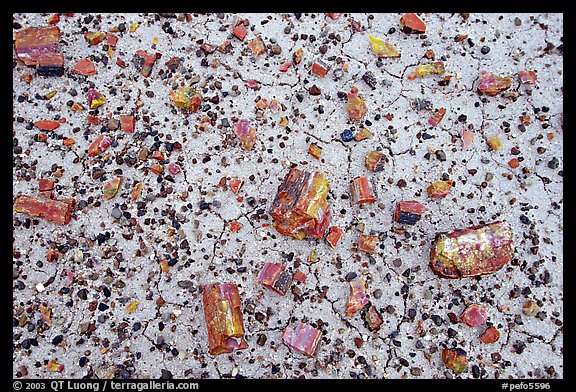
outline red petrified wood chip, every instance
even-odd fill
[[[463,322],[470,327],[475,327],[485,323],[488,317],[485,307],[479,304],[472,304],[468,306],[460,317]]]
[[[401,27],[404,32],[410,33],[414,32],[415,33],[424,33],[426,30],[426,25],[416,14],[412,13],[406,13],[401,17],[400,21]]]
[[[60,124],[58,121],[50,120],[41,120],[34,123],[34,125],[39,129],[43,131],[52,131],[60,126]]]
[[[500,332],[493,326],[490,326],[480,337],[480,339],[483,343],[488,344],[494,343],[499,340],[500,336]]]
[[[81,74],[85,76],[93,75],[97,73],[95,66],[93,62],[86,58],[83,58],[76,63],[71,70],[73,72]]]

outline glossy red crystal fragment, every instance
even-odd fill
[[[120,115],[120,124],[121,130],[127,133],[134,133],[135,129],[135,120],[134,116],[130,115]]]
[[[143,50],[138,50],[133,58],[133,62],[140,74],[147,78],[150,74],[153,66],[157,58],[156,54],[150,54]]]
[[[343,233],[343,231],[340,227],[336,226],[332,226],[329,231],[329,232],[326,237],[326,241],[327,241],[331,248],[335,249]]]
[[[357,249],[360,252],[365,252],[370,254],[374,253],[378,238],[378,236],[374,235],[367,235],[361,234],[360,236],[359,234]]]
[[[413,201],[401,201],[397,203],[395,212],[394,216],[394,220],[398,223],[405,224],[409,224],[413,225],[420,220],[421,216],[426,210],[425,206],[417,201],[411,200]]]
[[[89,147],[88,152],[90,156],[94,157],[100,154],[105,151],[111,146],[112,140],[107,136],[101,134],[97,138]]]
[[[490,344],[494,343],[498,341],[500,337],[500,332],[493,326],[488,327],[480,337],[480,340],[485,344]]]
[[[345,310],[345,314],[348,318],[352,316],[357,312],[363,308],[369,301],[364,290],[365,290],[365,282],[363,278],[357,278],[349,282],[350,288],[349,299]]]

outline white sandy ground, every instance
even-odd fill
[[[425,39],[399,32],[400,14],[345,14],[335,21],[323,15],[257,14],[192,15],[192,22],[149,14],[94,14],[100,25],[87,24],[88,31],[107,30],[120,23],[141,23],[137,31],[120,34],[115,53],[106,66],[96,62],[97,76],[37,77],[28,85],[19,76],[33,71],[19,62],[13,70],[13,118],[24,117],[24,123],[14,122],[14,132],[24,153],[14,155],[13,194],[37,194],[37,178],[54,178],[50,168],[54,163],[65,170],[57,180],[56,196],[85,200],[91,195],[102,204],[77,211],[69,226],[58,226],[42,220],[28,229],[15,225],[13,249],[22,255],[14,261],[13,317],[20,319],[24,313],[33,325],[40,320],[39,304],[52,308],[52,325],[43,331],[14,326],[13,375],[26,368],[26,378],[132,377],[157,379],[165,368],[176,378],[224,377],[273,378],[443,378],[455,376],[440,361],[442,347],[460,347],[467,351],[470,367],[458,377],[473,378],[472,365],[479,366],[482,378],[563,378],[563,276],[562,272],[563,156],[563,55],[555,48],[545,53],[546,44],[561,45],[564,17],[560,14],[471,14],[466,21],[460,14],[421,14],[428,28]],[[121,167],[125,180],[117,197],[106,202],[102,198],[103,181],[91,179],[91,169],[102,161],[85,153],[101,127],[86,124],[87,111],[73,113],[65,103],[70,99],[88,106],[83,88],[91,82],[109,99],[98,111],[99,118],[132,112],[138,97],[144,103],[136,115],[136,131],[145,130],[144,116],[149,116],[153,129],[182,143],[183,150],[166,153],[170,163],[182,159],[183,172],[175,177],[172,194],[146,203],[147,216],[136,218],[137,208],[129,196],[133,181],[144,181],[143,199],[161,192],[156,175],[145,170],[153,159],[129,167],[114,160],[122,151],[134,156],[154,142],[150,136],[143,141],[117,130],[107,132],[119,145],[109,148],[110,158],[103,165],[108,180]],[[277,188],[292,162],[305,169],[323,171],[329,181],[333,223],[345,229],[336,251],[322,241],[285,239],[270,226],[271,218],[255,219],[257,209],[268,211]],[[435,276],[428,266],[428,255],[435,233],[503,219],[511,224],[517,249],[515,261],[497,273],[477,279],[446,280]],[[249,349],[226,355],[210,356],[199,285],[214,282],[238,283]],[[199,77],[199,85],[208,88],[205,97],[220,96],[219,105],[205,101],[220,119],[246,118],[256,126],[258,140],[253,151],[242,151],[229,128],[210,126],[203,132],[196,129],[204,112],[187,115],[173,111],[167,92],[188,73]],[[291,292],[283,298],[255,282],[262,263],[283,261],[291,251],[308,280],[295,284],[302,298],[297,302]],[[344,314],[349,287],[344,278],[349,271],[367,277],[370,300],[382,313],[384,323],[378,332],[369,332],[358,314],[348,319]],[[90,47],[81,35],[85,13],[61,18],[59,50],[64,53],[66,70],[82,57],[107,55],[101,44]],[[344,100],[336,95],[355,85],[367,104],[373,137],[359,142],[341,143],[339,134],[350,125]],[[281,341],[282,329],[299,321],[320,324],[324,335],[317,358],[311,359],[290,351]],[[448,312],[461,313],[469,303],[483,303],[502,337],[490,346],[478,340],[485,328],[450,324]],[[515,78],[511,89],[520,93],[515,103],[500,97],[480,97],[476,90],[481,70]],[[438,86],[439,75],[408,81],[407,76],[423,59],[425,50],[433,48],[437,60],[444,55],[447,74],[455,76],[447,87]],[[68,119],[54,133],[77,140],[70,151],[54,138],[43,144],[31,140],[37,129],[25,130],[26,124],[59,115]],[[350,206],[348,183],[357,176],[368,176],[375,184],[379,202],[362,207]],[[391,220],[397,201],[415,199],[428,208],[418,224],[402,227]],[[324,57],[336,56],[349,65],[336,81],[340,64],[332,58],[330,73],[321,80],[307,71],[326,39],[328,48]],[[366,255],[351,250],[359,235],[358,223],[364,224],[364,232],[382,235],[372,265]],[[207,55],[208,63],[220,58],[218,68],[204,67],[196,53],[199,39],[217,46],[227,39],[233,44],[232,53]],[[367,34],[388,40],[402,53],[400,59],[384,59],[378,68]],[[149,78],[141,77],[130,60],[138,49],[162,53]],[[380,146],[391,161],[382,173],[369,173],[363,163],[365,153]],[[445,173],[457,183],[446,199],[429,199],[425,189]],[[259,33],[266,45],[273,40],[283,49],[279,55],[265,54],[253,60],[246,44]],[[126,218],[114,219],[110,214],[117,203],[125,203],[144,231],[127,240],[121,236],[131,230]],[[165,243],[178,244],[187,239],[191,251],[178,250],[178,263],[164,274],[157,263],[167,253]],[[448,110],[438,128],[427,126],[431,111],[411,108],[416,98],[429,100],[434,107]],[[243,203],[216,185],[223,176],[244,178]],[[71,237],[79,242],[53,263],[44,261],[49,243],[64,245]],[[278,100],[287,110],[256,117],[257,97]],[[15,14],[13,19],[25,27],[46,25],[49,14]],[[162,81],[158,72],[173,55],[183,57],[182,68]],[[251,28],[244,42],[229,36],[237,18],[249,19]],[[167,205],[182,215],[181,227],[170,236],[171,220],[158,224]],[[543,319],[524,315],[521,308],[526,300],[542,301]],[[301,46],[304,52],[302,63],[281,74],[278,69]],[[471,148],[462,149],[460,130],[472,124],[476,136]],[[537,70],[537,85],[521,85],[516,76],[520,70]],[[69,294],[59,295],[67,270],[77,276]],[[323,147],[321,162],[306,154],[310,141]],[[496,134],[503,142],[503,150],[492,153],[485,142]],[[507,166],[514,146],[524,159],[516,170]],[[66,366],[62,374],[47,371],[44,364],[53,359]],[[360,77],[370,70],[379,82],[373,91]],[[90,337],[80,333],[82,323],[95,323],[97,328]],[[88,310],[91,300],[111,306],[105,312]],[[522,113],[533,118],[523,133],[518,129]],[[112,237],[101,245],[90,241],[107,230]],[[293,34],[315,34],[316,41],[292,40]],[[467,34],[475,44],[453,42],[456,34]],[[262,87],[256,91],[243,85],[249,78],[258,80]],[[222,204],[200,213],[200,200]],[[244,225],[238,234],[228,230],[232,218]],[[547,270],[552,280],[537,287],[528,275],[540,281]],[[36,337],[39,346],[23,349],[21,341]],[[314,248],[320,262],[311,265],[304,262]],[[306,90],[315,83],[322,91],[321,96],[310,96]],[[33,98],[58,89],[50,102]],[[176,34],[170,37],[160,27],[168,21]],[[350,28],[352,18],[367,28],[363,32]],[[136,257],[140,237],[149,251]],[[40,293],[35,287],[52,277],[54,281]],[[84,286],[89,298],[81,301],[75,293]],[[121,338],[115,328],[124,320],[128,324]],[[239,96],[221,96],[237,84]],[[291,132],[277,124],[288,115]],[[421,315],[440,315],[441,326]],[[128,314],[126,306],[137,299],[138,309]],[[561,163],[555,170],[547,166],[553,156]],[[433,152],[442,149],[447,159],[440,162]],[[64,341],[55,347],[50,341],[61,333]],[[178,281],[193,281],[190,289],[178,287]],[[129,64],[125,70],[116,65],[117,56]],[[89,350],[88,361],[82,368],[78,360]],[[521,354],[513,346],[520,341],[527,345]],[[416,136],[425,131],[434,136],[427,141]],[[545,115],[549,128],[543,129],[539,115]],[[256,341],[262,333],[268,339],[261,347]],[[145,226],[144,217],[155,218],[157,223]],[[449,326],[458,332],[454,339],[447,336]],[[115,266],[115,253],[121,253],[124,260]],[[409,308],[417,310],[414,320],[407,317]],[[150,351],[161,338],[167,345]],[[365,342],[359,349],[353,341],[357,336]],[[109,298],[104,297],[102,285],[112,290]],[[29,97],[25,103],[16,102],[19,94]],[[550,110],[536,114],[533,109],[545,106]],[[132,331],[134,321],[143,324],[139,331]],[[558,135],[551,141],[545,136],[554,130]],[[380,299],[372,296],[375,289],[383,290]],[[528,217],[532,224],[522,224],[520,215]],[[489,54],[481,54],[482,45],[490,46]],[[246,203],[249,197],[257,199],[253,208]],[[328,288],[324,300],[319,297],[324,285]],[[500,353],[501,360],[493,362],[492,353]],[[507,134],[501,124],[506,121],[511,125]],[[401,178],[407,182],[403,189],[396,185]],[[465,124],[457,120],[461,114],[468,116]],[[13,218],[24,222],[25,216],[15,213]],[[222,82],[221,91],[213,88],[216,81]],[[179,197],[191,187],[186,201]],[[189,203],[193,206],[185,213],[180,209]],[[339,41],[327,37],[339,33]],[[302,103],[295,97],[302,90]],[[518,297],[509,296],[518,287]]]

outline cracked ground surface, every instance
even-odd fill
[[[406,34],[400,30],[400,14],[341,14],[336,20],[324,14],[95,14],[60,15],[59,51],[64,54],[65,72],[61,77],[41,77],[13,56],[13,194],[38,195],[38,178],[55,180],[55,198],[75,197],[77,207],[69,224],[63,226],[13,213],[13,376],[28,378],[239,378],[563,378],[563,147],[563,16],[559,14],[420,14],[427,27],[426,35]],[[430,247],[436,233],[505,219],[511,225],[516,249],[514,259],[497,274],[452,280],[437,277],[428,266]],[[297,240],[277,234],[268,213],[278,186],[291,166],[323,172],[329,182],[332,223],[345,231],[335,250],[320,240]],[[236,283],[240,292],[247,349],[217,356],[210,356],[200,286],[209,283]],[[368,297],[384,320],[380,330],[369,332],[359,314],[348,318],[344,313],[349,294],[348,273],[366,277]],[[255,281],[264,262],[283,262],[307,275],[306,282],[294,282],[286,296],[280,296]],[[300,321],[318,327],[323,335],[316,359],[292,352],[281,340],[283,329]],[[449,313],[459,314],[472,302],[486,306],[489,324],[500,330],[500,340],[490,345],[478,340],[488,324],[473,328],[451,321]],[[205,99],[197,113],[185,114],[170,103],[169,91],[183,83],[201,90]],[[510,97],[481,95],[477,92],[481,70],[513,78]],[[374,204],[351,206],[348,183],[357,176],[369,176],[379,200]],[[399,200],[419,200],[428,209],[415,226],[394,223],[393,210]],[[444,76],[435,75],[409,80],[406,75],[429,61],[423,56],[430,48],[452,78],[446,86],[438,85]],[[230,126],[238,119],[248,119],[257,130],[255,150],[243,151]],[[469,368],[458,376],[441,362],[442,348],[462,347],[468,354]],[[355,85],[368,108],[364,123],[348,121],[345,94]],[[106,41],[91,47],[83,37],[84,31],[106,31],[121,25],[115,50],[109,54]],[[161,54],[148,78],[141,75],[131,60],[138,49]],[[183,172],[172,176],[153,174],[151,152],[158,150],[165,153],[165,163],[179,163]],[[401,58],[376,59],[367,34],[387,40],[399,50]],[[87,106],[86,91],[91,86],[106,96],[108,101],[97,110],[72,111],[70,100]],[[14,30],[45,25],[52,14],[14,14]],[[390,160],[381,173],[368,172],[363,163],[367,151],[380,149]],[[129,134],[106,127],[110,116],[134,114],[137,132]],[[438,179],[452,179],[456,184],[446,199],[429,198],[425,188]],[[36,120],[66,118],[44,143],[36,141]],[[360,233],[379,235],[375,254],[370,255],[353,250]],[[101,132],[115,141],[106,153],[93,158],[86,153],[89,146]],[[109,201],[101,197],[104,183],[120,173],[125,178],[117,195]],[[341,133],[346,129],[358,130],[362,124],[374,134],[363,141],[342,142]],[[97,74],[85,77],[68,71],[85,56],[95,63]],[[309,73],[311,64],[322,56],[331,68],[323,79]],[[267,51],[255,58],[247,44],[260,35]],[[524,69],[537,72],[536,85],[522,84],[516,75]],[[245,180],[237,196],[221,181],[222,177]],[[230,33],[241,18],[249,31],[243,42]],[[302,62],[278,72],[299,47],[303,50]],[[202,52],[201,43],[220,45],[229,40],[229,51]],[[278,100],[280,111],[255,107],[259,99]],[[436,128],[427,121],[439,107],[447,113]],[[475,141],[463,149],[461,130],[474,131]],[[320,161],[306,153],[312,141],[323,149]],[[135,182],[143,183],[142,197],[132,202],[130,194]],[[492,152],[486,141],[498,135],[504,148]],[[182,58],[179,67],[170,71],[165,63],[174,56]],[[51,359],[65,366],[59,374],[46,368]],[[540,308],[529,315],[522,311],[528,299]],[[59,249],[58,261],[46,261],[49,248]],[[362,77],[370,71],[377,83],[371,88]],[[306,260],[314,248],[319,261],[310,265]],[[243,225],[237,233],[229,229],[233,219]],[[88,114],[99,118],[100,125],[87,124]],[[62,138],[74,138],[76,143],[68,149]],[[319,96],[308,93],[313,84],[321,90]],[[513,157],[521,161],[515,169],[508,164]],[[53,90],[58,91],[49,101],[43,96]],[[125,69],[116,64],[119,57],[127,63]],[[34,74],[29,84],[20,76]],[[51,309],[49,321],[40,312]],[[459,33],[468,37],[454,42]]]

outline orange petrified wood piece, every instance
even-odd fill
[[[244,338],[244,330],[241,309],[241,301],[236,284],[225,284],[210,284],[202,286],[203,290],[203,298],[205,318],[207,324],[210,354],[215,355],[232,352],[237,350],[246,349],[248,345]]]
[[[503,268],[513,257],[515,248],[511,229],[509,224],[503,220],[493,223],[455,230],[449,233],[438,233],[430,251],[430,266],[434,273],[443,278],[458,278],[469,277],[493,273]]]
[[[75,203],[74,199],[68,199],[60,200],[40,198],[26,195],[21,195],[15,199],[13,207],[14,211],[28,215],[33,217],[42,218],[48,221],[64,225],[68,224],[71,219],[72,208],[74,207]]]
[[[331,212],[326,200],[329,190],[329,185],[322,173],[316,172],[312,173],[294,168],[292,168],[280,186],[272,204],[270,214],[274,221],[273,225],[279,233],[301,239],[307,236],[315,238],[322,238],[331,223]]]

